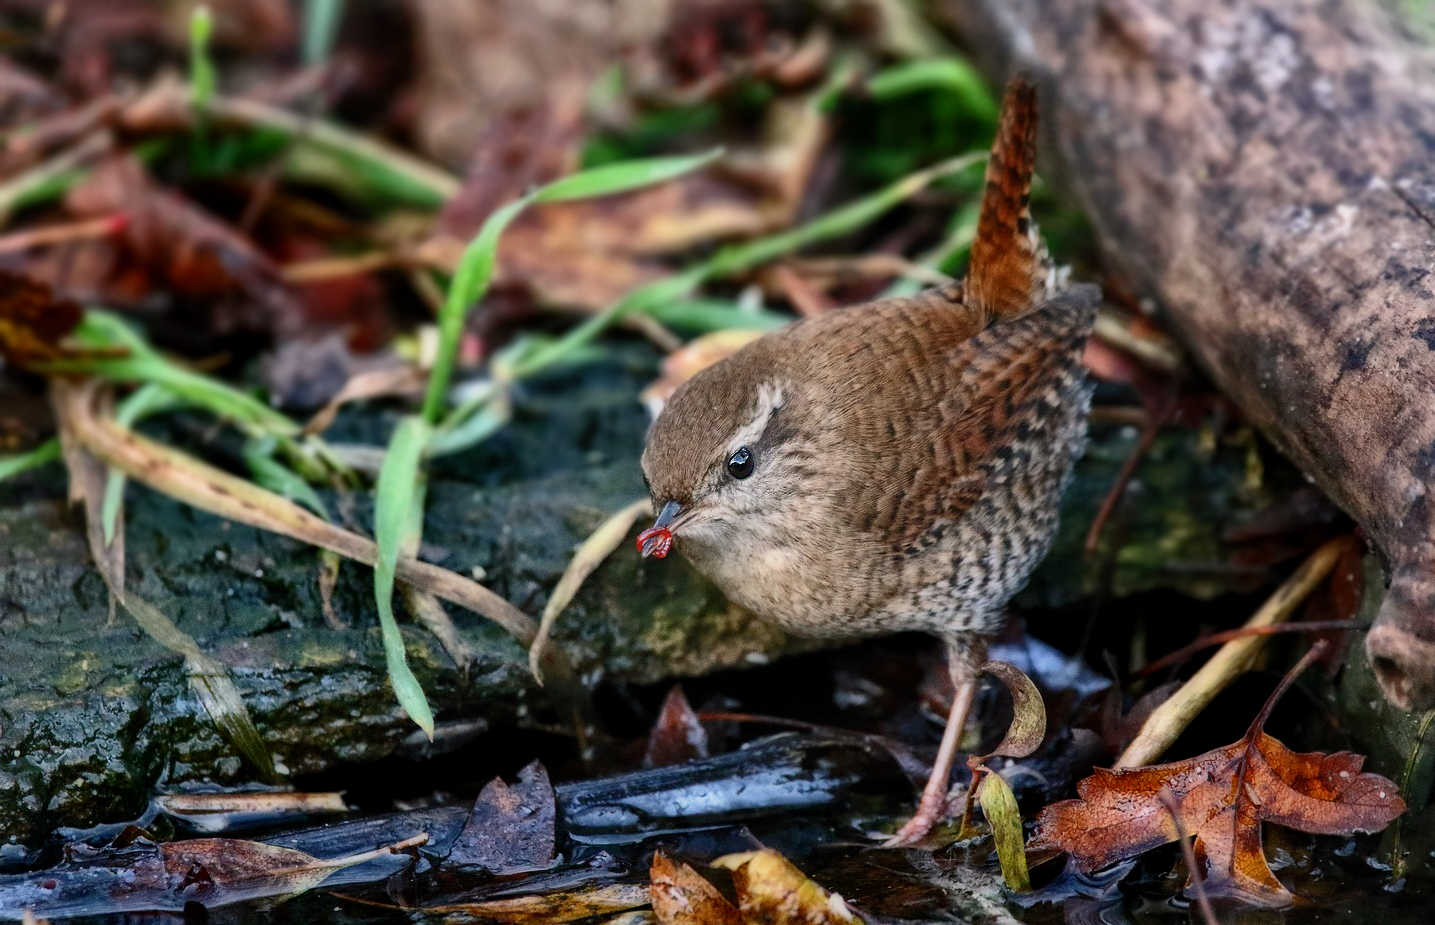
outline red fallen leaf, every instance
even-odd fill
[[[79,324],[83,316],[82,308],[72,300],[58,298],[49,287],[9,272],[0,271],[0,358],[21,367],[45,362],[116,356],[115,350],[87,351],[64,346],[63,341]]]
[[[1283,681],[1241,740],[1190,759],[1155,766],[1118,770],[1101,769],[1077,785],[1080,799],[1057,802],[1043,809],[1027,851],[1055,849],[1067,852],[1078,870],[1088,873],[1178,839],[1176,820],[1159,798],[1164,787],[1176,798],[1185,828],[1194,835],[1195,853],[1204,868],[1205,890],[1210,894],[1264,907],[1284,907],[1295,897],[1275,878],[1262,852],[1261,822],[1270,822],[1318,835],[1380,831],[1404,811],[1405,805],[1391,780],[1361,770],[1365,758],[1351,753],[1295,753],[1261,730],[1273,704],[1298,673],[1324,652],[1325,644],[1318,644]]]
[[[709,756],[709,745],[706,731],[687,700],[681,686],[674,685],[666,697],[659,716],[650,733],[643,761],[643,767],[664,767]]]

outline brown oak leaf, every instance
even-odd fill
[[[1205,890],[1211,895],[1265,907],[1284,907],[1295,897],[1275,878],[1263,854],[1261,824],[1266,821],[1314,834],[1345,834],[1380,831],[1403,812],[1406,806],[1390,779],[1361,770],[1365,757],[1351,753],[1296,753],[1260,729],[1275,699],[1297,672],[1291,673],[1240,741],[1190,759],[1154,766],[1117,770],[1100,769],[1078,784],[1079,799],[1057,802],[1042,810],[1028,852],[1054,849],[1067,852],[1078,870],[1087,874],[1179,838],[1175,818],[1159,798],[1164,787],[1176,798],[1183,825],[1194,838],[1195,854],[1204,870]]]

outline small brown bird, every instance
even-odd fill
[[[1094,285],[1066,285],[1049,261],[1027,210],[1038,124],[1034,88],[1019,76],[1006,93],[966,280],[911,297],[885,300],[804,319],[763,337],[696,375],[676,391],[651,428],[641,463],[659,516],[638,539],[643,555],[664,556],[673,543],[735,602],[799,635],[853,637],[921,629],[944,639],[956,692],[937,760],[915,816],[888,844],[906,844],[924,837],[945,810],[949,773],[989,638],[999,630],[1007,605],[1050,546],[1073,461],[1083,449],[1090,390],[1080,361],[1100,297]]]

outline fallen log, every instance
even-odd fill
[[[1355,0],[937,0],[994,77],[1017,67],[1032,71],[1041,89],[1047,136],[1061,155],[1056,174],[1085,206],[1110,260],[1142,294],[1154,297],[1215,382],[1297,464],[1360,524],[1385,565],[1390,586],[1365,646],[1386,698],[1406,711],[1435,707],[1435,356],[1435,89],[1427,50],[1416,47],[1374,3]]]

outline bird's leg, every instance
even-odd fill
[[[951,771],[964,728],[978,687],[978,671],[976,667],[984,657],[985,641],[947,639],[948,667],[955,687],[953,700],[937,755],[914,816],[884,843],[882,847],[901,847],[913,844],[924,838],[945,815]]]

